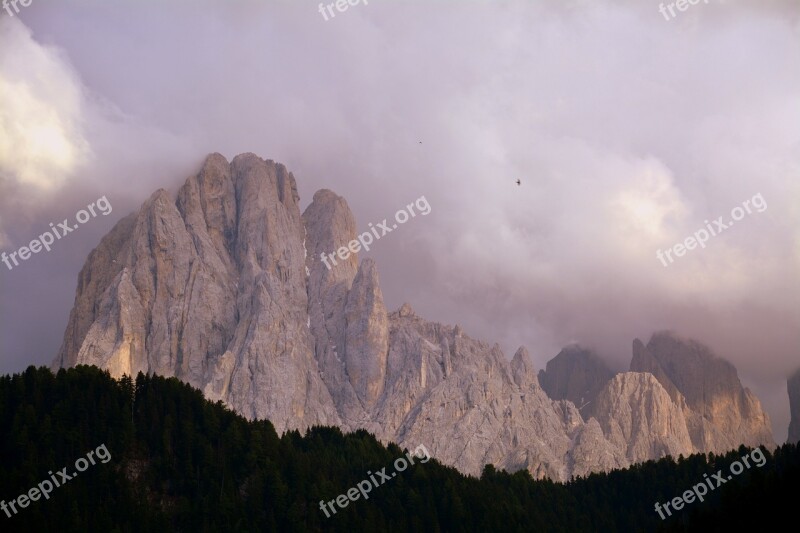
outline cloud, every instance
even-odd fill
[[[4,16],[0,21],[0,35],[3,45],[0,51],[0,160],[0,179],[20,187],[34,187],[40,191],[51,192],[68,178],[88,156],[88,144],[83,136],[81,121],[82,109],[82,89],[78,76],[54,48],[42,46],[33,40],[30,30],[17,20]]]

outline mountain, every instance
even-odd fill
[[[690,439],[685,416],[679,406],[672,402],[667,392],[658,382],[652,374],[628,372],[619,374],[613,378],[597,397],[593,412],[604,433],[618,449],[624,450],[626,459],[631,463],[643,462],[654,457],[689,455],[695,451]]]
[[[791,417],[788,433],[788,437],[787,442],[794,443],[800,442],[800,368],[787,380],[787,387],[789,396]]]
[[[637,338],[633,344],[633,357],[630,367],[631,371],[652,373],[666,390],[674,402],[681,407],[685,414],[694,449],[701,451],[722,452],[742,444],[750,446],[765,445],[775,447],[769,417],[763,410],[757,397],[748,389],[742,386],[735,367],[726,360],[716,357],[709,348],[696,341],[683,339],[671,332],[660,332],[653,335],[646,347]]]
[[[143,372],[176,377],[249,419],[269,419],[279,433],[323,424],[348,430],[366,429],[383,442],[393,441],[412,449],[422,442],[439,461],[476,476],[490,463],[512,471],[524,469],[536,477],[566,480],[573,476],[627,466],[633,462],[702,449],[686,447],[685,431],[727,429],[737,414],[756,418],[746,424],[770,424],[747,390],[743,400],[751,402],[732,414],[724,410],[701,420],[674,392],[675,384],[664,379],[632,374],[611,380],[605,371],[593,377],[589,368],[575,386],[567,387],[571,399],[586,391],[604,401],[583,415],[569,398],[550,398],[540,385],[528,353],[521,347],[510,362],[498,347],[469,337],[461,328],[424,320],[407,303],[392,313],[385,308],[376,263],[353,254],[328,266],[318,258],[356,239],[356,222],[345,200],[329,190],[320,190],[301,215],[295,178],[283,165],[245,153],[228,162],[221,154],[211,154],[197,174],[186,181],[173,201],[165,190],[156,191],[137,212],[121,220],[90,254],[79,276],[76,298],[54,368],[88,364],[108,370],[114,378]],[[753,433],[771,445],[771,436]]]
[[[609,381],[614,377],[615,373],[593,352],[577,345],[573,345],[563,349],[557,356],[547,362],[546,369],[540,371],[538,377],[542,387],[551,399],[568,400],[577,405],[584,415],[591,413],[592,405],[598,394]]]
[[[662,520],[653,505],[672,500],[719,470],[726,472],[749,451],[743,447],[718,456],[695,455],[651,461],[607,474],[596,474],[564,484],[532,479],[526,471],[509,474],[487,465],[479,478],[469,477],[428,457],[416,446],[406,451],[391,443],[386,447],[365,431],[342,433],[338,428],[312,427],[303,436],[294,430],[279,436],[270,421],[249,421],[220,404],[205,400],[201,392],[176,379],[142,375],[116,380],[95,367],[80,366],[58,372],[30,367],[21,374],[0,377],[0,434],[14,437],[0,439],[0,489],[4,511],[0,511],[4,532],[76,531],[85,532],[132,531],[511,531],[755,531],[772,521],[792,521],[797,483],[800,479],[800,447],[787,444],[775,450],[752,450],[747,468],[720,487],[708,491],[702,503],[696,501]],[[48,471],[62,482],[43,498],[37,493],[21,507],[19,496],[51,479]],[[633,379],[635,387],[654,378],[641,374]],[[342,497],[347,507],[321,506]],[[73,469],[88,457],[92,460],[78,473]],[[404,463],[409,452],[417,456],[413,464]]]

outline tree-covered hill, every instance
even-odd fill
[[[95,461],[47,495],[10,514],[0,511],[0,531],[133,531],[494,531],[699,531],[764,530],[776,519],[792,520],[800,479],[800,449],[786,444],[771,454],[765,450],[766,464],[749,468],[708,493],[704,501],[691,503],[662,521],[653,505],[669,501],[741,458],[748,450],[743,447],[723,456],[703,455],[649,462],[621,471],[597,474],[565,484],[534,480],[525,472],[507,474],[487,465],[480,480],[466,476],[435,461],[419,462],[369,492],[369,499],[353,501],[328,518],[320,508],[320,500],[331,501],[385,467],[387,473],[405,452],[394,445],[384,447],[364,430],[346,435],[336,428],[317,427],[302,435],[297,431],[278,436],[269,421],[247,421],[221,405],[206,401],[200,392],[175,379],[141,375],[116,381],[100,369],[84,366],[52,373],[49,369],[29,367],[24,373],[0,378],[0,500],[9,503],[46,480],[58,481],[58,471],[75,472],[76,461],[103,444],[111,456],[107,462]]]

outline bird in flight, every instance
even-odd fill
[[[517,178],[516,183],[518,186],[521,185],[521,181],[522,180],[518,179]]]

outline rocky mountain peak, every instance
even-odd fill
[[[693,416],[687,417],[693,444],[700,450],[719,452],[734,448],[742,443],[752,446],[760,444],[774,445],[769,417],[763,410],[760,403],[750,390],[742,386],[734,366],[726,360],[719,358],[706,346],[696,341],[684,339],[672,332],[663,331],[654,334],[646,346],[634,341],[634,354],[630,368],[633,372],[649,372],[656,377],[675,402],[679,403],[684,399]]]
[[[675,457],[681,454],[687,456],[694,451],[683,412],[670,398],[666,391],[652,374],[647,373],[627,372],[614,376],[596,397],[593,412],[608,440],[624,451],[626,459],[632,462],[640,462],[652,457],[671,455]]]
[[[404,303],[397,312],[399,316],[404,318],[409,317],[415,317],[416,315],[414,311],[409,303]]]
[[[511,368],[514,381],[521,389],[525,390],[533,386],[539,385],[534,366],[530,355],[528,351],[524,346],[520,346],[516,352],[511,362]]]
[[[585,416],[591,412],[591,405],[597,395],[614,375],[613,371],[609,369],[599,356],[592,351],[575,344],[566,347],[547,363],[545,369],[539,371],[539,382],[549,397],[555,400],[565,399],[574,403]]]

